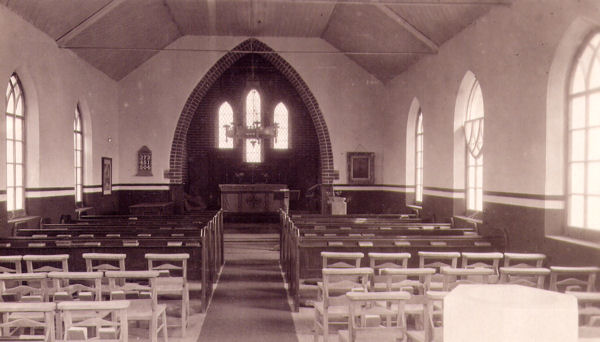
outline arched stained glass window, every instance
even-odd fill
[[[246,119],[246,125],[249,127],[257,127],[261,126],[261,101],[259,93],[256,89],[251,89],[246,98],[246,111],[245,115]],[[245,138],[245,161],[249,163],[262,163],[262,148],[261,139],[253,138]]]
[[[600,33],[597,33],[587,40],[584,48],[578,56],[571,75],[571,80],[568,91],[569,108],[568,121],[568,185],[567,189],[568,203],[568,227],[582,228],[600,231],[600,178]]]
[[[482,211],[483,203],[483,155],[482,150],[483,146],[484,118],[484,108],[482,92],[478,81],[475,79],[470,93],[467,108],[466,118],[464,127],[467,149],[467,210],[472,211]]]
[[[416,148],[415,153],[415,201],[419,203],[423,202],[423,136],[423,114],[420,108],[417,116],[416,135],[416,139],[415,144]]]
[[[274,113],[273,122],[277,127],[277,135],[274,139],[273,147],[276,149],[287,149],[289,146],[288,142],[288,138],[289,130],[288,131],[289,124],[289,120],[288,109],[283,103],[279,103],[275,108]]]
[[[6,146],[7,188],[7,209],[9,216],[16,216],[20,210],[24,213],[24,190],[25,168],[24,154],[25,144],[25,100],[22,86],[17,74],[12,74],[9,80],[6,92]]]
[[[83,134],[81,116],[79,106],[76,106],[75,110],[74,129],[74,160],[75,182],[75,200],[76,204],[82,204],[83,200]]]
[[[232,149],[234,146],[234,139],[226,137],[226,126],[233,127],[234,121],[233,110],[231,106],[228,102],[224,102],[219,108],[218,115],[218,147],[222,149]]]
[[[261,140],[253,139],[246,139],[245,150],[245,157],[246,155],[245,161],[249,163],[261,163],[262,161],[261,144]]]
[[[248,127],[252,126],[256,123],[261,124],[261,101],[259,93],[256,89],[252,89],[248,94],[246,100],[246,124]]]

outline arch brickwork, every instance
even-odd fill
[[[219,77],[237,61],[248,53],[261,53],[262,57],[273,65],[293,86],[300,96],[310,115],[318,138],[320,151],[320,183],[327,184],[332,184],[334,179],[333,157],[329,133],[323,115],[315,98],[307,85],[291,65],[264,43],[254,38],[250,38],[241,43],[219,59],[200,81],[189,96],[180,115],[174,135],[171,149],[169,178],[172,185],[181,184],[187,182],[187,158],[186,139],[189,126],[202,100]]]

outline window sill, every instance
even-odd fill
[[[483,220],[479,219],[476,219],[471,217],[459,215],[455,215],[454,217],[464,221],[476,224],[483,224]]]
[[[580,246],[589,248],[600,251],[600,243],[587,241],[570,237],[559,235],[547,235],[546,238],[565,243],[574,244]]]
[[[18,217],[12,218],[7,221],[8,223],[9,224],[13,224],[28,221],[39,220],[40,218],[40,216],[22,216]]]

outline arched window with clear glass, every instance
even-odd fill
[[[478,81],[474,80],[469,96],[465,123],[464,127],[467,149],[466,163],[467,175],[466,179],[467,183],[467,211],[478,212],[482,211],[483,203],[483,153],[482,153],[484,133],[484,106],[481,88]]]
[[[288,141],[289,137],[289,121],[288,108],[282,103],[280,103],[275,107],[273,119],[273,123],[277,126],[277,134],[274,139],[273,146],[274,149],[288,149],[289,145]]]
[[[247,127],[259,127],[261,124],[261,101],[259,93],[256,89],[251,89],[246,98],[246,123]],[[249,163],[262,163],[262,156],[261,139],[253,138],[245,138],[245,161]]]
[[[218,113],[218,147],[221,149],[233,149],[234,145],[234,138],[227,138],[227,127],[233,127],[234,123],[233,110],[231,106],[228,102],[224,102],[219,108]]]
[[[7,195],[7,210],[9,217],[19,216],[25,212],[24,184],[25,174],[25,162],[24,158],[25,140],[25,97],[21,83],[16,73],[14,73],[10,76],[6,92],[6,147]]]
[[[80,109],[78,104],[75,109],[74,130],[74,161],[75,183],[75,200],[76,204],[83,204],[83,135],[81,114]]]
[[[415,137],[416,141],[415,142],[415,201],[418,203],[422,203],[423,199],[423,138],[423,115],[420,107],[417,116],[416,134]]]
[[[572,71],[570,83],[568,89],[568,165],[567,195],[568,199],[568,226],[572,228],[600,231],[600,178],[600,33],[596,33],[589,38],[577,58]]]

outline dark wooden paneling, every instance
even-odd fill
[[[368,213],[372,214],[393,213],[412,213],[405,208],[405,200],[406,194],[403,192],[396,192],[376,190],[374,191],[339,191],[341,197],[345,197],[347,202],[347,214],[364,214]]]

